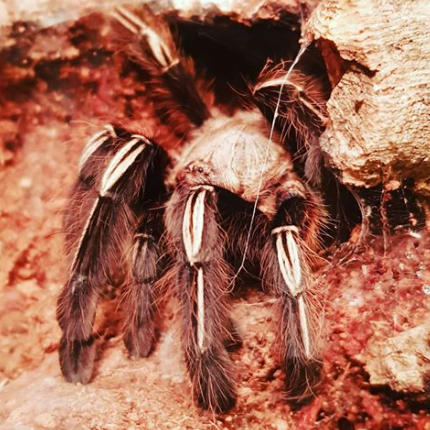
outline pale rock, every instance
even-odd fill
[[[393,180],[400,181],[405,178],[414,177],[421,192],[429,194],[428,174],[430,167],[430,54],[427,29],[430,18],[429,0],[358,0],[343,2],[328,0],[320,3],[310,18],[304,39],[306,44],[316,39],[324,57],[333,89],[327,106],[329,117],[328,126],[321,139],[321,147],[345,184],[361,187],[370,187]]]
[[[425,391],[430,373],[430,364],[427,357],[430,357],[430,347],[428,343],[430,336],[430,324],[426,324],[405,331],[392,337],[387,339],[382,343],[374,343],[357,358],[364,363],[366,371],[370,374],[370,383],[373,385],[387,385],[394,391],[415,393]]]

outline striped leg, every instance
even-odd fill
[[[236,399],[236,392],[233,378],[232,363],[226,350],[225,342],[229,335],[228,331],[232,328],[226,301],[227,290],[230,277],[230,269],[223,257],[224,238],[216,219],[217,211],[216,203],[217,195],[213,187],[207,186],[200,186],[190,189],[179,189],[174,194],[167,210],[167,227],[177,250],[176,260],[177,286],[183,321],[182,332],[184,349],[188,368],[192,381],[194,396],[198,405],[203,408],[218,412],[228,410],[234,406]]]
[[[180,136],[186,136],[190,130],[192,126],[200,127],[209,116],[209,106],[206,101],[210,102],[209,92],[204,90],[197,79],[192,59],[184,58],[176,46],[167,23],[154,15],[149,8],[144,8],[144,12],[139,16],[123,7],[118,7],[113,16],[131,34],[130,43],[126,44],[127,52],[131,59],[139,65],[147,76],[144,81],[150,88],[150,96],[153,100],[158,116]]]
[[[122,249],[129,230],[133,231],[136,220],[136,215],[133,209],[139,201],[144,200],[150,192],[148,182],[152,175],[153,166],[158,163],[157,146],[143,136],[133,135],[121,129],[108,126],[104,131],[95,136],[88,144],[81,159],[80,176],[72,195],[65,219],[66,236],[72,259],[67,281],[58,301],[57,316],[63,334],[60,345],[60,364],[62,372],[68,381],[86,383],[90,381],[95,353],[95,346],[93,340],[93,325],[100,288],[105,282],[114,267],[118,267],[122,259]]]
[[[135,234],[133,251],[131,281],[126,286],[124,293],[123,305],[125,318],[124,325],[124,341],[131,358],[147,357],[152,349],[157,336],[157,332],[155,323],[156,303],[158,295],[154,285],[160,276],[159,260],[160,256],[160,238],[163,231],[162,214],[160,210],[154,208],[146,212]]]
[[[290,70],[291,65],[284,62],[274,65],[269,61],[261,72],[257,82],[252,90],[252,95],[257,106],[265,115],[269,115],[271,120],[276,110],[278,114],[276,120],[285,142],[296,155],[305,155],[309,148],[315,145],[327,122],[327,116],[326,107],[327,95],[322,81],[295,69]]]
[[[318,239],[305,236],[317,235],[317,228],[321,220],[322,214],[315,200],[310,196],[295,195],[287,198],[279,208],[272,231],[273,243],[265,252],[265,260],[263,264],[265,269],[265,282],[279,298],[279,342],[282,362],[286,372],[286,391],[290,400],[297,402],[302,402],[313,396],[315,387],[319,383],[321,370],[321,355],[319,338],[321,325],[321,303],[313,287],[309,256],[312,244]]]

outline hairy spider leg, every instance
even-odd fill
[[[278,64],[268,61],[251,90],[252,96],[256,105],[267,118],[275,120],[281,136],[281,140],[290,153],[294,155],[293,159],[295,171],[308,180],[309,184],[324,195],[324,200],[331,217],[331,229],[325,232],[325,240],[326,244],[332,243],[334,239],[345,240],[349,237],[352,227],[360,222],[361,213],[359,207],[359,202],[352,192],[340,182],[327,164],[324,153],[319,143],[319,139],[329,120],[326,104],[328,99],[328,93],[320,79],[306,74],[299,70],[292,70],[286,80],[289,64],[284,61]],[[279,106],[277,118],[273,117],[279,100]]]
[[[197,77],[192,59],[184,57],[173,40],[172,34],[167,23],[154,16],[149,8],[144,8],[144,14],[138,16],[123,7],[118,7],[113,15],[131,35],[130,40],[125,44],[129,57],[139,65],[146,75],[144,81],[150,88],[149,95],[152,99],[159,118],[181,137],[186,137],[193,127],[200,127],[210,115],[209,111],[212,104],[212,94]]]
[[[322,363],[321,358],[321,301],[311,274],[312,256],[316,257],[315,252],[318,246],[318,236],[324,223],[324,213],[318,196],[306,190],[301,182],[283,184],[286,191],[281,191],[277,213],[272,224],[272,241],[266,245],[262,266],[264,270],[263,277],[265,285],[278,297],[278,316],[279,325],[277,345],[286,375],[285,387],[288,399],[296,403],[305,402],[314,396],[314,391],[320,380]]]
[[[158,334],[155,320],[157,308],[157,302],[160,298],[160,290],[154,286],[162,274],[163,265],[159,263],[163,253],[163,247],[161,239],[163,231],[163,210],[153,202],[152,206],[146,205],[134,238],[131,267],[131,278],[123,290],[122,302],[124,311],[124,342],[131,358],[147,357],[154,347]]]
[[[57,317],[63,333],[60,345],[60,364],[62,372],[68,381],[75,382],[88,383],[91,377],[95,353],[93,325],[100,289],[106,282],[115,267],[121,264],[124,244],[128,237],[128,233],[136,228],[139,207],[150,193],[147,189],[159,187],[148,187],[148,178],[152,177],[160,149],[146,137],[130,133],[118,127],[107,126],[103,131],[95,135],[88,143],[83,153],[79,178],[72,193],[65,220],[66,238],[71,258],[71,263],[67,280],[58,301]]]
[[[199,407],[217,412],[226,411],[235,406],[236,390],[233,375],[233,365],[226,349],[226,344],[232,324],[229,314],[228,299],[228,285],[231,278],[231,268],[224,258],[225,237],[217,220],[217,192],[214,187],[206,185],[191,187],[179,184],[166,210],[166,225],[176,250],[175,261],[177,291],[182,319],[182,340],[187,366],[191,377],[194,396]]]
[[[256,83],[251,89],[254,102],[265,115],[273,116],[279,97],[279,91],[282,89],[279,107],[278,124],[283,140],[290,144],[294,143],[298,146],[288,148],[294,153],[302,156],[314,145],[318,145],[317,139],[324,129],[328,120],[326,108],[327,95],[321,81],[298,70],[289,71],[289,64],[284,62],[275,65],[269,61],[261,72]]]

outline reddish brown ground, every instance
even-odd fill
[[[97,60],[99,52],[88,51],[84,42],[80,47],[59,46],[58,35],[48,33],[40,40],[32,40],[31,61],[40,66],[36,70],[16,61],[16,65],[3,55],[0,65],[1,106],[0,137],[3,164],[0,171],[0,429],[129,429],[339,429],[430,429],[428,398],[423,394],[398,394],[385,387],[372,387],[364,366],[369,345],[384,345],[386,339],[413,327],[426,323],[430,307],[430,238],[424,231],[420,240],[407,234],[390,238],[390,248],[384,250],[381,238],[367,239],[364,250],[347,244],[320,270],[319,281],[325,296],[325,337],[324,380],[319,392],[311,404],[294,412],[283,400],[281,372],[276,366],[271,347],[274,339],[272,315],[273,298],[256,291],[235,300],[235,315],[244,336],[244,348],[233,354],[239,387],[239,404],[230,414],[216,416],[197,410],[192,403],[189,384],[178,345],[173,306],[168,306],[160,343],[151,358],[131,362],[119,337],[109,338],[101,350],[93,383],[87,386],[74,386],[63,381],[56,361],[60,331],[55,320],[55,303],[65,275],[61,230],[61,212],[75,176],[78,156],[87,138],[99,125],[113,120],[142,125],[154,124],[149,107],[142,113],[137,95],[145,92],[133,82],[133,74],[120,82],[118,78],[119,59],[110,56]],[[58,61],[54,56],[58,45],[70,59]]]

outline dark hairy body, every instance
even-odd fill
[[[67,381],[88,383],[91,378],[95,355],[93,324],[101,288],[110,278],[115,267],[126,267],[127,280],[123,289],[124,341],[131,357],[145,357],[152,351],[157,335],[155,316],[161,291],[166,288],[177,296],[180,308],[183,349],[195,400],[200,407],[218,412],[233,408],[236,398],[233,365],[228,353],[231,348],[240,345],[240,337],[229,309],[229,294],[245,264],[251,263],[266,289],[277,297],[277,343],[281,364],[286,373],[286,393],[291,400],[302,401],[312,396],[321,371],[320,312],[321,303],[312,278],[312,265],[319,247],[319,238],[327,217],[321,197],[295,171],[287,140],[295,138],[294,146],[312,155],[313,166],[305,165],[310,181],[317,183],[319,160],[315,142],[323,121],[323,100],[317,82],[299,72],[289,73],[283,65],[265,69],[251,89],[245,108],[229,116],[215,107],[210,89],[196,77],[192,61],[180,55],[166,25],[147,12],[143,20],[121,8],[116,17],[134,37],[126,49],[149,76],[148,83],[156,109],[185,143],[173,153],[147,137],[110,124],[89,141],[81,157],[79,177],[66,210],[65,223],[67,245],[71,262],[67,281],[59,299],[57,316],[63,332],[60,348],[60,364]],[[265,107],[277,111],[277,101],[281,101],[279,131],[275,132],[264,115]],[[133,245],[132,252],[126,252],[130,241]]]

